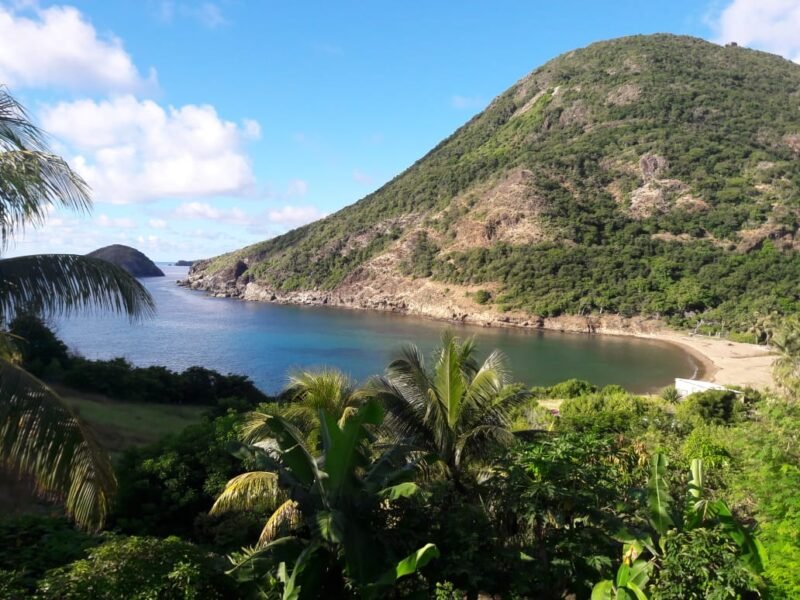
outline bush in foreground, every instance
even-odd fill
[[[42,598],[65,600],[149,600],[157,598],[161,600],[200,600],[231,597],[234,593],[233,583],[221,570],[221,559],[205,552],[193,545],[172,537],[162,540],[143,536],[112,540],[94,549],[87,558],[49,572],[39,583],[39,594]]]

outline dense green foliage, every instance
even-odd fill
[[[273,440],[278,447],[269,451],[257,445],[242,447],[239,453],[252,459],[257,470],[232,479],[215,504],[213,511],[246,510],[261,505],[265,498],[284,500],[267,521],[256,548],[243,550],[230,573],[239,581],[267,593],[280,588],[284,598],[312,599],[323,596],[375,599],[392,590],[398,580],[413,574],[440,554],[434,544],[426,543],[404,557],[383,533],[382,514],[392,501],[416,495],[420,489],[412,482],[414,463],[407,462],[408,446],[391,445],[378,454],[370,447],[371,427],[383,423],[383,411],[376,401],[368,400],[339,423],[323,409],[318,412],[323,442],[321,456],[315,457],[298,430],[282,417],[266,415],[246,436],[251,442]]]
[[[116,600],[123,598],[134,600],[148,600],[156,598],[166,600],[224,599],[233,593],[234,586],[222,572],[218,560],[196,547],[173,537],[164,539],[130,537],[110,540],[91,550],[86,558],[49,572],[40,582],[37,596],[44,599],[73,600]]]
[[[800,278],[800,259],[794,247],[798,220],[800,122],[795,95],[800,86],[800,67],[779,57],[737,47],[722,47],[697,39],[666,35],[632,37],[598,43],[556,58],[524,78],[409,169],[369,196],[329,217],[273,239],[194,266],[196,271],[229,279],[254,280],[282,290],[332,289],[359,272],[358,267],[386,250],[402,248],[399,276],[430,277],[458,284],[495,284],[497,306],[540,315],[607,313],[659,315],[682,327],[703,319],[709,329],[745,331],[760,313],[790,314],[800,309],[794,285]],[[532,241],[505,240],[495,234],[500,221],[480,219],[495,203],[504,211],[498,219],[526,223],[541,234]],[[510,176],[521,177],[522,199],[504,199],[496,186]],[[462,231],[459,224],[472,212],[482,236],[473,228]],[[250,266],[242,274],[231,271],[236,262],[246,258]]]
[[[119,489],[111,520],[116,533],[90,536],[52,519],[30,518],[0,523],[0,594],[10,597],[206,597],[312,597],[321,585],[330,597],[461,598],[482,594],[521,598],[558,598],[621,597],[639,590],[650,598],[790,598],[800,594],[800,407],[770,394],[707,392],[673,403],[657,397],[639,397],[613,385],[600,389],[578,379],[524,393],[521,385],[497,386],[502,362],[474,363],[471,344],[446,336],[427,369],[410,368],[421,359],[409,348],[389,367],[384,378],[358,390],[334,370],[297,374],[281,401],[262,403],[256,413],[209,414],[203,422],[151,446],[126,452],[116,464]],[[479,452],[454,466],[449,447],[466,448],[457,436],[448,442],[448,425],[504,402],[507,420],[489,425],[519,429],[485,438]],[[542,422],[541,405],[560,401],[560,416]],[[459,436],[482,438],[485,425],[459,429]],[[427,415],[440,414],[423,428],[413,415],[428,406]]]
[[[63,384],[76,390],[102,394],[116,399],[129,401],[213,406],[226,399],[237,398],[252,404],[267,398],[246,376],[230,374],[223,375],[213,370],[202,367],[191,367],[180,373],[176,373],[167,368],[158,366],[144,367],[135,367],[123,358],[107,360],[90,360],[74,357],[60,380]]]
[[[693,394],[680,404],[677,410],[678,417],[688,421],[693,421],[698,424],[728,425],[741,418],[741,414],[746,410],[742,400],[733,391],[713,390]]]
[[[175,535],[210,544],[217,548],[232,550],[242,545],[253,530],[258,531],[257,521],[243,517],[223,519],[207,516],[208,512],[227,481],[241,470],[241,461],[230,453],[228,445],[238,439],[238,425],[242,418],[234,412],[214,419],[207,418],[201,424],[189,426],[178,435],[169,437],[152,446],[127,450],[118,461],[117,470],[119,485],[114,514],[115,523],[121,530],[131,534],[164,536]]]
[[[31,515],[12,519],[6,518],[0,521],[0,597],[5,598],[23,597],[35,589],[38,581],[48,570],[59,567],[84,557],[86,551],[102,542],[102,537],[90,535],[77,530],[64,519]]]

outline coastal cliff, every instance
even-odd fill
[[[279,304],[335,307],[360,310],[374,310],[430,318],[438,320],[483,326],[526,328],[588,333],[633,334],[652,334],[663,328],[664,324],[660,319],[644,317],[625,317],[613,314],[584,316],[576,315],[565,315],[546,317],[528,314],[522,311],[499,311],[495,305],[480,303],[482,288],[447,285],[436,281],[394,277],[389,270],[382,275],[373,271],[366,281],[354,278],[335,290],[314,290],[284,291],[251,281],[244,275],[246,265],[240,265],[231,271],[208,276],[200,260],[179,285],[218,297]]]

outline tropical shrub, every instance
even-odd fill
[[[671,385],[666,387],[661,391],[660,396],[664,401],[670,404],[677,404],[680,399],[680,396],[675,386]]]
[[[191,367],[180,373],[176,373],[167,368],[158,366],[144,367],[135,367],[122,357],[109,360],[89,360],[74,356],[61,377],[63,384],[80,391],[103,394],[115,399],[137,402],[212,406],[227,398],[242,398],[252,407],[257,403],[267,401],[268,397],[258,390],[248,377],[234,374],[223,375],[213,370],[197,366]]]
[[[23,587],[27,592],[17,597],[23,597],[32,593],[36,586],[37,580],[47,571],[84,557],[86,552],[103,541],[103,536],[92,535],[76,529],[66,519],[37,515],[27,515],[13,518],[5,518],[0,521],[0,571],[3,575],[0,579],[0,590],[7,586],[6,594],[0,593],[0,598],[15,598],[9,590]]]
[[[499,475],[488,482],[491,515],[501,538],[513,539],[514,547],[530,559],[515,568],[522,570],[515,579],[515,591],[531,597],[563,597],[571,594],[586,595],[603,567],[609,567],[616,553],[615,544],[608,534],[621,528],[625,520],[618,507],[636,504],[637,492],[646,482],[647,453],[643,447],[620,436],[585,433],[545,434],[535,441],[522,443],[509,451],[500,463]]]
[[[575,398],[593,393],[598,391],[596,386],[586,381],[577,379],[570,379],[559,383],[549,388],[547,392],[547,397],[561,399],[568,399]]]
[[[491,293],[486,290],[482,289],[477,291],[473,294],[473,298],[475,302],[481,305],[487,304],[492,298]]]
[[[642,428],[647,426],[647,416],[653,406],[645,399],[631,395],[624,391],[607,394],[602,391],[597,393],[565,399],[559,408],[560,418],[560,425],[564,430],[598,432],[626,432]]]
[[[698,528],[669,534],[664,541],[664,552],[648,591],[652,600],[721,600],[746,597],[754,591],[753,575],[740,560],[740,549],[730,536],[719,529]]]
[[[689,395],[678,406],[676,413],[679,419],[685,422],[694,424],[729,425],[744,417],[746,409],[741,399],[735,392],[726,390],[710,390]]]
[[[700,425],[691,431],[685,439],[681,448],[683,456],[690,461],[694,459],[702,459],[705,465],[716,468],[722,467],[731,463],[732,458],[730,453],[720,441],[721,436],[717,426],[705,425]]]
[[[43,321],[38,316],[30,314],[20,314],[9,324],[9,333],[17,338],[16,346],[20,351],[22,363],[27,370],[38,377],[46,377],[59,373],[69,366],[70,358],[67,347]]]
[[[759,537],[767,549],[770,559],[765,573],[770,584],[770,598],[800,598],[800,475],[800,404],[772,399],[759,407],[759,417],[727,430],[726,443],[737,463],[736,475],[729,478],[727,494],[734,506],[758,524]]]
[[[230,453],[229,445],[238,439],[242,416],[233,412],[222,417],[208,418],[152,445],[128,450],[119,459],[117,469],[119,488],[113,512],[114,524],[126,533],[161,536],[174,535],[206,542],[215,539],[221,543],[220,549],[229,550],[240,547],[253,531],[258,531],[258,516],[238,517],[225,528],[223,523],[231,518],[208,518],[207,513],[227,481],[242,470],[242,462]]]
[[[159,539],[143,537],[132,537],[111,540],[93,549],[87,558],[49,572],[39,583],[38,596],[45,599],[72,600],[117,600],[121,598],[133,600],[150,600],[155,598],[167,600],[194,600],[231,598],[234,593],[234,583],[219,569],[222,565],[219,558],[174,537]]]
[[[763,585],[761,577],[767,565],[767,553],[760,541],[736,519],[724,500],[708,498],[705,485],[705,474],[702,460],[696,459],[691,462],[691,477],[685,497],[676,502],[672,498],[667,478],[668,461],[665,455],[660,453],[653,456],[648,488],[648,519],[649,531],[637,528],[623,529],[615,535],[623,543],[622,562],[614,579],[607,579],[595,584],[592,593],[593,600],[609,600],[622,597],[643,598],[649,582],[661,578],[665,562],[669,561],[669,568],[663,575],[666,581],[675,580],[691,598],[702,598],[707,594],[722,598],[727,593],[739,598],[739,591],[757,591]],[[696,577],[676,572],[677,565],[692,564],[694,569],[707,573]],[[720,547],[706,548],[701,539],[715,539],[723,535],[730,543]],[[733,571],[711,574],[707,572],[734,561],[739,561]],[[664,583],[661,592],[670,594],[669,583]],[[732,581],[740,586],[741,590],[729,588]],[[711,532],[693,534],[697,530]]]
[[[505,546],[505,534],[495,526],[486,508],[479,500],[480,489],[471,488],[467,491],[456,489],[452,481],[434,481],[424,486],[424,493],[393,502],[380,522],[382,535],[408,552],[426,543],[434,543],[441,555],[422,572],[428,582],[447,580],[456,590],[464,590],[469,597],[482,593],[502,594],[513,588],[512,582],[516,575],[515,570],[524,567],[519,558],[519,551]],[[494,558],[490,561],[486,560],[487,555]]]

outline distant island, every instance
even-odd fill
[[[175,266],[188,267],[194,266],[193,265],[195,261],[185,260],[180,260],[176,262],[175,261]]]
[[[163,271],[158,267],[145,255],[137,249],[124,245],[116,244],[98,249],[86,255],[108,261],[126,270],[132,275],[136,277],[164,277]]]

